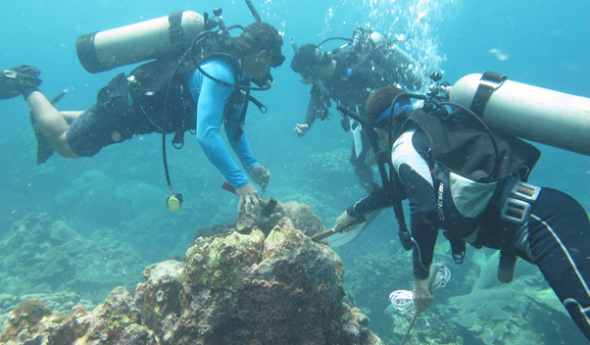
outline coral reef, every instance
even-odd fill
[[[27,318],[30,325],[9,321],[16,320],[17,311],[26,309],[18,306],[8,317],[1,338],[9,344],[39,343],[56,344],[228,344],[328,344],[351,345],[382,345],[382,341],[368,330],[369,318],[359,309],[344,304],[343,267],[340,258],[328,245],[314,242],[295,226],[294,221],[307,232],[323,230],[321,222],[307,206],[294,203],[281,206],[282,211],[294,218],[283,217],[266,236],[257,226],[248,235],[222,228],[209,232],[210,237],[198,237],[186,253],[184,260],[173,258],[148,267],[142,272],[146,281],[137,285],[135,299],[122,287],[115,289],[104,302],[89,313],[82,305],[74,306],[69,315],[61,312],[51,313],[50,307],[41,300],[26,300],[26,305],[35,305],[36,316]]]
[[[348,305],[344,304],[344,308],[345,310],[343,318],[345,321],[344,333],[343,337],[346,344],[361,344],[382,345],[383,343],[380,338],[371,333],[368,327],[370,320],[359,308],[350,308]]]
[[[21,220],[14,223],[11,230],[0,243],[0,291],[15,295],[35,293],[50,293],[58,291],[76,291],[89,298],[103,299],[115,286],[138,283],[141,279],[140,271],[145,265],[142,259],[126,245],[112,239],[100,232],[93,233],[89,238],[85,238],[63,221],[52,221],[46,213],[30,213]]]
[[[69,314],[61,312],[53,313],[46,303],[35,298],[27,299],[16,307],[9,315],[0,334],[0,341],[9,345],[24,344],[97,345],[102,344],[131,344],[152,345],[159,344],[158,336],[141,324],[141,316],[137,310],[132,296],[125,288],[119,287],[114,290],[102,304],[95,308],[90,314],[83,305],[76,305]]]
[[[295,228],[289,218],[283,218],[266,239],[262,231],[254,229],[248,236],[235,232],[224,238],[199,238],[196,244],[187,251],[187,264],[185,268],[184,289],[181,297],[183,313],[176,317],[172,316],[177,330],[174,335],[170,335],[171,343],[179,344],[199,342],[206,343],[242,344],[255,342],[272,344],[329,343],[336,344],[341,332],[338,326],[342,312],[342,268],[339,257],[327,247],[313,243],[311,239]],[[138,296],[145,285],[150,285],[149,281],[138,288]],[[164,319],[172,317],[163,315]]]
[[[0,293],[0,324],[3,324],[10,313],[16,306],[28,299],[36,299],[48,305],[53,312],[69,313],[76,304],[82,305],[91,311],[96,305],[94,302],[84,299],[78,294],[71,292],[57,292],[59,293],[45,294],[27,294],[19,296],[16,296],[4,293]]]
[[[438,305],[434,308],[430,308],[419,317],[414,326],[407,342],[408,345],[433,344],[507,345],[577,344],[587,343],[586,339],[569,317],[565,309],[544,281],[542,275],[538,272],[533,275],[525,275],[516,279],[511,283],[487,289],[479,289],[467,295],[451,297],[446,305]],[[394,338],[401,340],[409,325],[409,316],[392,315]]]
[[[384,257],[385,253],[377,251],[361,254],[356,257],[353,264],[347,271],[345,279],[345,283],[348,294],[354,299],[356,305],[371,317],[372,321],[372,330],[384,339],[389,338],[391,331],[391,318],[387,315],[382,315],[382,311],[388,306],[387,296],[397,287],[410,287],[412,279],[410,268],[412,264],[411,258],[401,247],[394,253],[388,252],[385,260]],[[393,242],[388,244],[393,247]]]

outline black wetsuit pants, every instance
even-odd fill
[[[517,255],[537,265],[547,281],[585,336],[590,340],[590,223],[587,213],[577,201],[563,192],[549,188],[543,188],[536,202],[532,207],[528,227],[528,247],[523,250],[516,250]],[[497,240],[499,236],[499,222],[488,219],[481,228],[476,242],[491,248],[498,248]]]
[[[534,264],[538,266],[546,279],[585,336],[590,340],[590,258],[590,224],[587,213],[578,202],[565,193],[549,188],[543,188],[538,200],[533,207],[529,222],[529,235],[528,240]]]

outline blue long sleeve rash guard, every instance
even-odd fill
[[[240,140],[234,140],[234,135],[237,129],[241,108],[235,106],[224,120],[224,109],[229,100],[234,88],[229,86],[223,85],[203,75],[199,70],[195,70],[189,78],[189,85],[190,91],[197,105],[197,116],[196,135],[199,143],[210,162],[222,173],[229,184],[235,188],[245,185],[249,181],[247,176],[234,161],[220,133],[220,126],[224,122],[226,135],[231,146],[243,165],[247,173],[255,166],[259,164],[252,154],[247,137],[245,133]],[[228,61],[213,58],[202,63],[201,67],[205,72],[218,79],[230,83],[236,83],[233,70]]]

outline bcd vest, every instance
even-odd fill
[[[450,240],[455,260],[460,263],[464,256],[465,243],[460,237],[475,231],[489,203],[494,201],[500,209],[502,202],[503,182],[509,178],[526,181],[530,173],[540,156],[540,151],[533,146],[516,137],[499,132],[492,132],[497,148],[497,159],[492,139],[480,123],[467,117],[462,111],[454,113],[447,118],[434,114],[429,114],[420,108],[408,114],[405,126],[418,126],[429,139],[431,146],[427,159],[429,163],[434,184],[434,190],[442,229],[460,229],[461,234],[445,232],[445,236]]]
[[[196,128],[196,103],[188,87],[188,78],[194,71],[197,65],[209,58],[217,56],[230,62],[236,82],[241,74],[241,65],[235,45],[230,42],[223,45],[208,45],[200,51],[181,60],[176,56],[158,59],[142,65],[133,70],[128,78],[130,82],[128,87],[132,109],[137,112],[145,115],[154,127],[155,131],[161,133],[175,133],[173,144],[183,144],[183,132]],[[242,108],[245,100],[241,95],[240,90],[236,88],[231,97],[226,110],[236,107]],[[234,39],[229,37],[228,42]]]

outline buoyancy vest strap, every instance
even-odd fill
[[[247,100],[255,104],[262,113],[266,113],[268,111],[267,107],[258,100],[252,96],[250,95],[248,95]]]
[[[173,137],[172,142],[173,147],[177,149],[181,149],[183,147],[184,143],[184,129],[180,129],[175,132]]]
[[[444,231],[443,234],[449,241],[454,261],[458,264],[462,264],[466,255],[466,243],[464,239],[456,236],[451,235],[451,233],[447,231]]]
[[[234,135],[234,140],[238,141],[241,140],[242,136],[244,132],[243,127],[245,124],[245,119],[249,103],[251,102],[255,104],[263,114],[267,112],[267,107],[255,98],[250,95],[250,90],[238,90],[237,92],[244,95],[244,101],[238,122],[238,127],[237,125],[236,131]]]
[[[532,206],[536,201],[541,190],[541,188],[526,183],[518,180],[513,176],[506,182],[503,194],[503,203],[501,211],[502,227],[500,237],[500,259],[498,273],[498,279],[504,283],[508,283],[512,281],[514,273],[514,269],[517,258],[515,254],[515,246],[518,230],[522,227],[526,225],[529,219]]]
[[[405,194],[405,190],[400,178],[391,163],[389,163],[390,175],[391,182],[390,183],[390,189],[393,195],[393,209],[396,219],[398,227],[398,234],[401,244],[407,252],[413,248],[412,237],[410,232],[407,227],[403,210],[402,201],[402,194]]]
[[[481,118],[483,118],[483,113],[488,102],[494,90],[500,87],[507,78],[507,76],[496,73],[487,71],[483,73],[483,74],[480,80],[479,85],[474,96],[470,109],[475,113]]]
[[[186,37],[183,29],[181,25],[182,15],[184,11],[180,10],[172,13],[168,16],[168,20],[170,25],[169,30],[169,38],[172,44],[179,49],[183,49],[185,44],[184,41]]]

